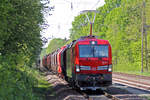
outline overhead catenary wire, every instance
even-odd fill
[[[63,0],[59,1],[55,0],[57,1],[54,3],[58,4],[62,4],[63,5],[64,4],[68,7],[66,8],[65,6],[65,9],[69,8],[71,10],[67,13],[70,13],[67,15],[69,15],[69,19],[68,17],[66,17],[62,19],[66,21],[66,22],[62,24],[64,25],[68,25],[66,26],[65,27],[68,27],[70,25],[72,24],[70,24],[72,19],[73,19],[72,16],[76,16],[78,14],[76,13],[84,9],[86,9],[92,8],[92,9],[98,5],[101,0],[92,1],[86,0]],[[62,32],[61,29],[62,31],[62,28],[64,29],[63,30],[66,28],[63,27],[62,27],[61,22],[58,22],[60,23],[56,25],[56,26],[59,31],[58,33],[62,33],[63,34],[63,32],[65,32],[69,33],[67,32],[69,31],[65,31]],[[96,18],[94,16],[94,19],[93,20]],[[90,21],[93,22],[94,22],[94,21]],[[70,12],[71,11],[71,14]]]

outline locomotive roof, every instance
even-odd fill
[[[73,43],[76,44],[78,42],[80,42],[85,41],[83,42],[88,41],[99,41],[107,43],[109,43],[108,40],[98,39],[97,36],[85,36],[81,37]]]
[[[78,40],[78,42],[85,41],[98,41],[99,40],[104,42],[108,42],[108,40],[100,39],[81,39],[83,40]]]

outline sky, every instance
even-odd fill
[[[62,39],[66,38],[68,39],[70,34],[69,29],[71,29],[72,25],[71,26],[73,19],[74,21],[75,16],[79,15],[80,13],[80,11],[87,10],[96,10],[96,8],[97,8],[104,5],[105,4],[104,0],[50,0],[50,6],[54,6],[54,10],[49,13],[53,14],[49,16],[45,16],[47,23],[49,26],[48,28],[42,31],[41,35],[47,39],[48,39],[48,43],[44,46],[46,47],[52,38],[62,38]]]

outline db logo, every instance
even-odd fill
[[[96,69],[96,67],[92,67],[92,70],[95,71]]]

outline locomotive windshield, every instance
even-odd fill
[[[79,45],[79,56],[82,57],[108,57],[108,45]]]

